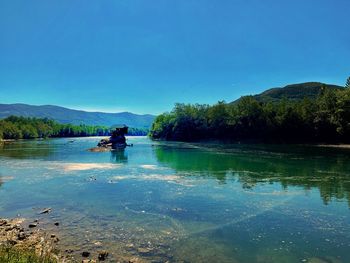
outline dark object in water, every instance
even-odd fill
[[[30,228],[38,227],[36,226],[39,224],[36,223],[31,223],[27,226]]]
[[[99,142],[97,146],[100,147],[115,149],[123,149],[127,146],[131,146],[129,145],[127,145],[125,135],[128,131],[128,127],[125,125],[120,125],[119,127],[118,125],[112,133],[111,137],[107,139],[103,139]]]
[[[41,214],[45,214],[51,212],[52,209],[50,208],[46,208],[44,209],[39,213]]]
[[[98,258],[100,261],[104,261],[108,256],[109,253],[107,251],[103,250],[101,251],[99,251],[98,254]]]
[[[90,252],[84,251],[82,253],[82,257],[89,257],[90,256]]]

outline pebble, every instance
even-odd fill
[[[134,244],[130,243],[128,244],[126,244],[126,248],[127,250],[131,250],[134,249]]]
[[[98,254],[98,258],[100,261],[104,261],[108,256],[109,253],[107,251],[103,250],[101,251],[99,251]]]
[[[150,248],[138,248],[137,251],[141,254],[148,254],[152,252],[154,250]]]
[[[59,222],[55,222],[54,224],[55,226],[59,226]]]
[[[90,252],[84,251],[83,253],[82,251],[82,256],[85,257],[89,257],[90,256]]]
[[[52,209],[50,208],[46,208],[44,209],[39,213],[41,214],[45,214],[51,212]]]
[[[7,232],[12,230],[15,228],[12,226],[8,226],[10,227],[6,227],[5,230]]]
[[[30,228],[38,227],[36,226],[39,224],[36,223],[31,223],[27,226]]]
[[[24,232],[20,232],[20,234],[19,232],[17,236],[18,240],[24,240],[26,238],[26,234]]]

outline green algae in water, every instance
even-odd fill
[[[22,141],[4,145],[0,150],[0,217],[22,216],[30,219],[39,218],[42,227],[58,233],[61,239],[60,246],[65,249],[71,248],[78,258],[82,250],[90,250],[95,257],[99,249],[107,249],[110,253],[109,259],[137,257],[147,261],[226,262],[350,262],[350,209],[350,152],[345,150],[328,150],[310,146],[256,145],[227,145],[151,142],[147,138],[135,137],[129,139],[135,146],[118,152],[93,153],[86,150],[96,145],[100,138],[80,138],[71,143],[66,139],[54,139],[38,141]],[[43,207],[52,207],[52,212],[47,215],[37,215]],[[57,221],[61,223],[58,228],[52,224]]]

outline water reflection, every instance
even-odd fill
[[[18,214],[31,219],[38,219],[37,208],[53,207],[53,213],[38,218],[42,227],[47,226],[57,230],[52,222],[60,222],[60,245],[62,249],[72,248],[80,262],[82,249],[95,253],[102,248],[96,246],[97,240],[110,254],[110,261],[122,255],[126,258],[135,257],[150,262],[252,262],[349,262],[350,232],[348,207],[345,202],[334,202],[326,208],[321,202],[316,189],[320,192],[325,204],[333,200],[349,200],[349,177],[350,165],[348,153],[328,153],[322,150],[316,151],[311,148],[282,149],[266,146],[210,147],[192,144],[151,142],[146,138],[133,138],[134,147],[121,151],[95,153],[86,150],[97,145],[99,138],[78,138],[70,143],[68,139],[55,139],[44,142],[27,141],[27,150],[41,152],[46,147],[51,149],[47,157],[27,160],[13,159],[22,154],[19,142],[4,150],[0,150],[0,182],[6,182],[0,192],[0,214],[4,217],[12,217]],[[11,159],[3,152],[15,149]],[[306,196],[300,188],[313,189]],[[332,260],[327,256],[338,257],[339,261]],[[283,188],[291,188],[284,192]]]
[[[238,152],[233,148],[219,149],[205,148],[186,148],[166,145],[158,145],[154,150],[157,158],[159,162],[171,167],[182,174],[196,174],[202,176],[207,176],[214,177],[222,183],[233,178],[237,178],[243,188],[248,189],[252,188],[258,184],[279,182],[286,189],[290,186],[295,186],[302,187],[306,190],[313,188],[318,188],[323,201],[326,205],[334,199],[340,200],[344,199],[348,201],[350,206],[350,160],[348,152],[333,152],[317,151],[317,155],[314,147],[295,147],[295,151],[290,150],[278,151],[278,147],[271,151],[267,151],[267,148],[253,149],[240,146]]]
[[[54,153],[55,144],[51,144],[49,140],[22,140],[24,141],[7,142],[0,145],[0,156],[5,157],[19,159],[36,159],[40,158],[47,157]]]
[[[120,163],[127,163],[128,161],[128,157],[125,151],[125,149],[115,149],[117,150],[112,150],[111,153],[111,162]]]

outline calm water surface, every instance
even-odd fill
[[[123,151],[98,153],[86,151],[96,145],[100,138],[57,139],[14,142],[0,147],[0,217],[23,217],[29,220],[39,219],[40,226],[58,233],[61,238],[60,247],[72,249],[77,258],[82,251],[87,250],[93,253],[102,248],[110,252],[109,262],[132,257],[149,262],[270,262],[341,262],[350,263],[350,151],[300,146],[234,145],[197,144],[153,142],[143,137],[133,137],[128,140],[135,145]],[[48,207],[52,208],[51,214],[39,215],[39,210]],[[52,224],[60,221],[59,228]]]

